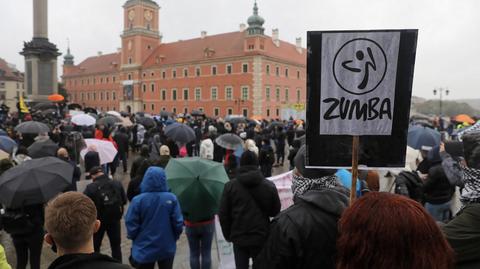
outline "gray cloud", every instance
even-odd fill
[[[306,30],[414,28],[419,29],[419,35],[414,85],[414,95],[433,98],[432,91],[433,87],[449,87],[452,91],[450,98],[479,98],[480,72],[480,55],[477,51],[480,40],[480,17],[477,13],[480,8],[480,1],[474,0],[333,0],[258,0],[260,13],[266,20],[267,35],[271,33],[271,28],[280,28],[280,38],[294,43],[295,38],[301,36],[306,46]],[[106,53],[115,51],[120,45],[124,0],[49,0],[49,36],[51,41],[57,44],[62,52],[66,51],[68,37],[71,41],[71,48],[77,63],[101,51]],[[197,37],[203,29],[210,34],[237,31],[239,23],[245,22],[252,11],[253,1],[223,0],[163,0],[158,2],[161,7],[160,14],[160,28],[166,42]],[[3,41],[0,47],[0,56],[17,65],[23,71],[23,59],[18,53],[21,49],[24,41],[30,40],[32,35],[32,0],[0,0],[0,35]]]

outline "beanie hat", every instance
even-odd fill
[[[304,144],[299,150],[297,154],[294,159],[295,167],[298,173],[300,173],[303,177],[308,178],[321,178],[321,177],[334,175],[337,171],[334,169],[319,169],[307,168],[305,167],[306,163],[306,147]]]

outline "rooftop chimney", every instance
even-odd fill
[[[275,46],[279,47],[280,45],[279,34],[279,30],[277,27],[276,29],[272,29],[272,40],[275,45]]]
[[[239,25],[240,31],[240,32],[244,32],[246,29],[246,24],[242,23]]]
[[[207,31],[201,31],[201,38],[204,39],[207,35]]]
[[[303,38],[299,37],[297,38],[296,39],[296,47],[297,51],[301,54],[303,52],[302,45],[302,39]]]

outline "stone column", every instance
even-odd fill
[[[33,37],[36,38],[43,38],[48,39],[48,0],[33,0],[33,6],[34,18],[33,22],[34,26],[34,30]]]

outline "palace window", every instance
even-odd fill
[[[266,65],[266,74],[269,75],[270,75],[270,65]]]
[[[183,100],[188,100],[189,98],[189,90],[190,89],[186,88],[184,89],[183,90]]]
[[[276,88],[276,101],[279,102],[280,100],[280,88]]]
[[[199,77],[201,76],[201,68],[200,67],[196,67],[195,71],[196,69],[195,73],[196,71],[196,76]]]
[[[215,87],[211,88],[211,100],[217,100],[217,89],[218,88]]]
[[[161,92],[161,100],[164,101],[166,100],[166,89],[162,89]]]
[[[177,90],[176,89],[172,89],[172,99],[173,101],[177,100]]]
[[[188,70],[186,67],[183,71],[184,77],[188,77]]]
[[[155,89],[155,85],[153,82],[151,85],[151,92],[154,93]]]
[[[270,97],[271,93],[270,87],[266,87],[265,96],[266,101],[270,101]]]
[[[243,63],[242,68],[243,73],[248,73],[248,64],[244,64]]]
[[[288,101],[289,97],[289,90],[287,87],[285,90],[285,101]]]
[[[226,67],[226,73],[228,74],[232,74],[232,65],[230,64],[229,63]]]
[[[226,87],[225,92],[225,99],[228,100],[232,100],[233,98],[233,88],[231,87]]]
[[[201,99],[201,88],[196,88],[195,91],[195,99],[196,101],[200,101]]]
[[[217,75],[217,67],[216,66],[212,66],[211,72],[213,76]]]
[[[244,100],[248,100],[249,98],[249,88],[247,87],[242,87],[242,94],[241,99]]]

